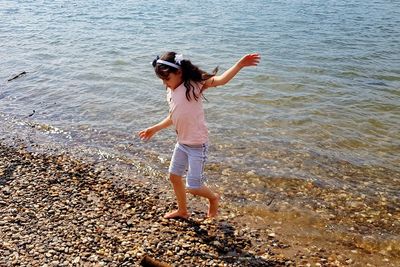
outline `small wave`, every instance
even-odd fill
[[[375,79],[379,81],[400,81],[400,75],[373,75],[375,76],[371,76]]]
[[[118,65],[116,66],[125,65],[129,65],[129,63],[127,61],[120,59],[116,60],[113,62],[113,65]]]

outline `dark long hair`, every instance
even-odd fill
[[[198,67],[192,64],[190,60],[184,59],[179,63],[175,62],[176,52],[166,52],[160,59],[175,64],[179,66],[182,73],[182,77],[184,85],[186,89],[186,97],[189,102],[192,99],[191,94],[196,101],[197,101],[200,96],[195,93],[195,88],[192,82],[199,83],[207,80],[210,78],[215,76],[218,70],[218,67],[215,68],[211,74],[208,73],[202,70]],[[153,61],[153,65],[156,75],[161,79],[167,79],[170,73],[174,73],[179,72],[177,68],[164,64],[156,62],[158,58]]]

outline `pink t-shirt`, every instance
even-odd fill
[[[180,144],[193,145],[200,145],[208,142],[208,129],[206,124],[201,94],[202,83],[192,83],[195,88],[195,94],[200,97],[196,101],[190,92],[191,100],[189,101],[186,97],[186,88],[183,83],[173,90],[168,87],[167,94],[167,99],[170,109],[170,115],[173,123],[176,129],[178,141]]]

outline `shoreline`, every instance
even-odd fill
[[[130,181],[125,180],[117,173],[103,166],[85,162],[65,154],[51,155],[44,153],[30,152],[22,145],[15,148],[0,142],[0,212],[2,216],[0,221],[1,253],[0,265],[9,266],[17,264],[32,265],[66,266],[87,264],[112,266],[128,264],[137,266],[144,254],[175,266],[291,266],[364,266],[378,266],[382,263],[388,266],[396,266],[400,261],[396,251],[387,256],[370,253],[375,249],[357,246],[357,239],[339,238],[334,233],[321,231],[324,220],[298,212],[286,212],[269,209],[259,209],[255,206],[237,207],[223,200],[219,218],[213,221],[205,220],[204,203],[195,204],[193,198],[189,197],[189,205],[194,206],[192,215],[189,220],[166,220],[161,217],[175,204],[171,188],[164,189],[162,184],[155,185],[142,178],[143,174],[133,173]]]
[[[65,155],[52,156],[28,152],[23,148],[14,148],[0,144],[0,170],[1,196],[0,209],[2,216],[0,223],[1,249],[0,265],[9,266],[20,264],[27,266],[34,266],[46,264],[50,266],[80,266],[86,264],[105,266],[138,265],[141,259],[146,255],[175,266],[283,266],[289,261],[270,252],[253,251],[251,239],[255,234],[238,229],[228,221],[220,220],[215,221],[203,220],[204,215],[196,211],[189,220],[166,220],[161,217],[173,204],[171,197],[138,180],[135,184],[128,184],[113,183],[112,174],[107,170],[95,170],[95,166],[82,162]]]

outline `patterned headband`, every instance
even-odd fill
[[[181,54],[176,54],[175,57],[175,64],[171,62],[159,59],[159,56],[156,57],[156,59],[154,59],[152,63],[153,67],[155,67],[157,63],[167,65],[177,69],[181,69],[181,66],[177,65],[180,64],[183,59],[183,55]]]

